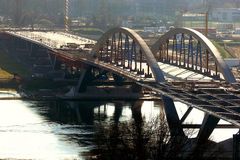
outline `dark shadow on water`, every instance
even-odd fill
[[[114,123],[118,123],[122,115],[122,111],[124,106],[128,102],[107,102],[95,101],[91,102],[87,101],[83,102],[77,101],[51,101],[49,102],[31,102],[30,108],[39,115],[43,117],[43,118],[50,127],[54,134],[61,137],[64,141],[73,142],[79,145],[79,147],[87,147],[94,148],[95,144],[94,139],[95,141],[96,124],[105,121],[110,121]],[[107,114],[108,105],[110,104],[114,107],[114,112],[110,118]]]
[[[34,103],[31,107],[35,109],[36,109],[37,113],[38,113],[43,116],[48,120],[59,124],[80,125],[93,125],[94,123],[94,109],[97,108],[103,104],[104,103],[98,102],[86,102],[66,101],[53,101],[51,102],[38,102]]]

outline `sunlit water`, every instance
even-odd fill
[[[132,117],[132,112],[130,103],[125,102],[109,103],[98,102],[94,103],[72,102],[33,102],[17,100],[0,100],[0,159],[50,159],[48,160],[86,159],[85,153],[94,148],[94,124],[99,121],[129,121]],[[158,115],[161,110],[158,103],[148,102],[144,102],[141,109],[142,114],[147,122]],[[238,130],[230,129],[215,130],[212,139],[218,141],[224,140],[231,137]],[[200,124],[203,118],[203,113],[196,110],[193,110],[187,122]],[[188,107],[176,102],[178,112],[180,117]],[[17,94],[0,92],[0,97],[9,96],[18,96]]]

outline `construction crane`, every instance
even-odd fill
[[[205,35],[207,38],[208,34],[208,21],[209,9],[205,12]]]
[[[203,34],[207,37],[208,36],[209,26],[208,27],[209,15],[210,9],[208,8],[205,12],[195,13],[193,13],[197,16],[200,16],[204,18],[204,28],[200,29]],[[187,11],[186,11],[181,15],[185,16],[183,15],[187,15]]]
[[[69,30],[69,0],[64,0],[65,2],[65,16],[64,20],[65,24],[65,31],[68,32]]]

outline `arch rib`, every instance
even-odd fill
[[[151,49],[154,55],[155,54],[159,51],[159,45],[164,44],[165,44],[168,39],[174,35],[182,33],[187,34],[194,37],[198,40],[209,50],[218,66],[226,82],[231,83],[235,83],[236,81],[236,80],[232,73],[230,69],[224,61],[221,56],[218,50],[217,49],[209,39],[201,33],[193,29],[187,28],[176,28],[171,30],[165,34],[153,45]]]
[[[111,29],[105,33],[103,35],[98,41],[95,45],[92,51],[95,57],[99,57],[100,56],[99,53],[100,49],[108,39],[110,37],[114,34],[119,33],[123,33],[130,37],[138,44],[145,55],[147,61],[151,69],[156,82],[164,82],[165,80],[164,75],[157,62],[152,52],[146,43],[136,32],[131,29],[122,27],[118,28],[115,28]]]

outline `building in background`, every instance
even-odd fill
[[[240,8],[216,8],[212,10],[211,15],[212,20],[218,21],[221,22],[235,22],[240,21]]]

